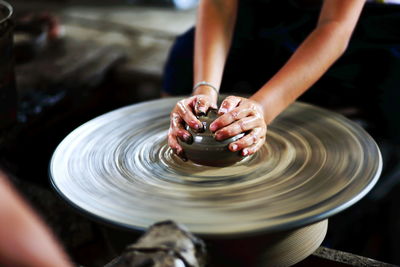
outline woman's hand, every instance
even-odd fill
[[[215,133],[216,140],[223,140],[237,135],[243,132],[247,134],[240,139],[230,144],[229,149],[234,152],[239,150],[244,157],[255,153],[265,143],[265,139],[267,128],[264,118],[264,114],[262,106],[256,101],[241,97],[233,96],[228,96],[222,103],[218,112],[220,117],[213,122],[210,126],[210,130]]]
[[[200,130],[203,126],[201,122],[197,119],[195,115],[205,115],[210,107],[217,110],[216,100],[216,96],[213,96],[205,94],[199,94],[179,101],[175,106],[172,111],[170,115],[170,126],[168,134],[168,144],[173,150],[176,154],[184,160],[186,159],[183,149],[178,142],[178,138],[185,142],[189,142],[193,139],[190,133],[184,129],[184,122],[191,128],[195,130]]]

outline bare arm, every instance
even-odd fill
[[[216,132],[216,139],[226,139],[239,133],[251,130],[245,137],[233,143],[228,147],[233,151],[242,150],[242,155],[249,155],[255,153],[265,141],[265,123],[269,124],[278,115],[289,105],[316,82],[327,70],[344,52],[357,22],[364,4],[366,0],[324,0],[317,26],[304,41],[284,66],[258,91],[249,99],[231,96],[222,102],[219,113],[223,115],[216,120],[209,128]]]
[[[238,0],[204,0],[200,2],[196,26],[195,45],[194,76],[194,85],[199,82],[206,81],[219,89],[227,55],[230,47],[234,26],[236,19]],[[190,141],[191,137],[190,133],[183,128],[184,122],[194,129],[198,129],[203,126],[194,114],[206,113],[210,107],[217,109],[217,93],[210,86],[199,86],[193,93],[192,97],[179,101],[173,109],[170,115],[170,126],[168,134],[168,144],[173,149],[176,154],[185,159],[184,151],[178,142],[178,138],[186,142]]]
[[[346,48],[359,17],[364,4],[366,0],[325,0],[322,8],[317,26],[300,46],[285,65],[281,68],[275,76],[270,80],[257,92],[250,99],[258,102],[263,106],[266,122],[269,123],[283,110],[316,82],[327,70],[344,52]]]
[[[216,139],[220,140],[228,138],[242,132],[249,132],[246,136],[228,146],[233,151],[242,151],[242,155],[249,155],[255,153],[265,141],[266,126],[288,106],[317,81],[338,58],[344,53],[366,0],[325,0],[320,15],[316,28],[311,32],[284,66],[261,88],[249,99],[231,96],[224,100],[219,110],[220,117],[210,125],[210,129],[215,132]],[[197,26],[200,29],[196,32],[195,53],[195,83],[204,80],[219,86],[227,53],[231,42],[234,23],[236,19],[237,1],[233,4],[227,0],[204,0],[200,6]],[[180,127],[182,120],[188,123],[190,127],[196,128],[199,123],[193,114],[193,110],[198,113],[207,109],[215,104],[215,94],[212,89],[206,86],[202,86],[195,92],[191,101],[175,120],[171,120],[170,132],[178,129],[183,141],[189,134]],[[183,152],[180,146],[170,140],[169,145],[178,152]],[[210,16],[208,20],[204,19],[206,14]],[[221,8],[222,4],[226,5],[226,9]],[[222,10],[227,10],[225,13],[220,14]],[[170,134],[169,139],[175,136]]]
[[[67,257],[48,229],[44,225],[38,217],[26,204],[22,199],[15,191],[0,170],[0,265],[4,264],[7,266],[44,266],[42,267],[58,266],[63,267],[72,266]]]
[[[194,68],[194,84],[202,81],[206,81],[212,84],[217,88],[219,88],[221,81],[227,55],[230,47],[237,15],[238,0],[204,0],[200,2],[196,26],[195,45]],[[208,86],[202,86],[193,94],[211,94],[216,96]]]

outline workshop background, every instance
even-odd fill
[[[53,151],[62,139],[75,128],[94,117],[122,106],[161,97],[162,72],[168,53],[176,37],[194,25],[197,1],[183,0],[178,1],[100,0],[61,0],[57,1],[9,0],[15,11],[14,47],[16,90],[8,94],[7,105],[10,111],[8,117],[0,123],[0,165],[11,174],[12,181],[56,234],[75,263],[87,266],[102,266],[121,253],[113,240],[122,236],[119,230],[92,220],[79,213],[58,197],[49,184],[48,175],[48,164]],[[328,234],[324,246],[394,264],[400,264],[400,215],[398,211],[400,202],[400,147],[379,140],[386,168],[379,183],[361,202],[330,219]],[[136,240],[127,238],[125,245]]]

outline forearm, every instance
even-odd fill
[[[266,122],[269,123],[289,105],[294,101],[317,81],[338,58],[342,55],[346,48],[358,19],[365,1],[361,0],[345,1],[329,0],[325,0],[316,29],[312,32],[300,46],[285,65],[281,68],[275,76],[270,80],[254,95],[251,98],[262,104],[264,109]]]
[[[202,81],[206,81],[218,88],[220,86],[226,58],[229,50],[233,34],[237,11],[237,0],[202,0],[199,7],[196,26],[195,43],[194,68],[194,84]],[[208,94],[212,92],[209,87],[203,86],[198,88],[194,94]]]
[[[268,124],[282,111],[317,81],[327,70],[341,55],[344,51],[347,44],[348,37],[343,34],[339,26],[330,24],[326,24],[313,31],[292,56],[286,64],[255,94],[250,98],[262,104],[265,111],[265,118]]]

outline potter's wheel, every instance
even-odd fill
[[[78,128],[65,138],[56,150],[51,161],[50,174],[53,185],[64,198],[87,213],[111,223],[133,229],[141,229],[161,220],[172,219],[185,225],[195,234],[221,235],[265,233],[296,228],[320,221],[350,206],[364,196],[375,184],[381,172],[381,156],[376,144],[364,130],[342,116],[303,103],[295,103],[279,116],[269,128],[265,145],[257,154],[229,167],[207,167],[181,161],[167,146],[166,137],[169,124],[169,113],[179,98],[170,98],[138,104],[119,109],[96,118]]]

